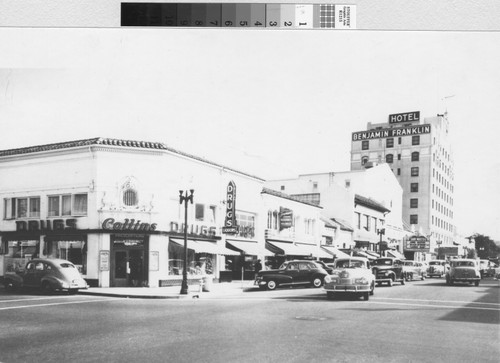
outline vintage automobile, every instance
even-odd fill
[[[479,267],[479,261],[472,259],[455,259],[450,261],[450,270],[446,274],[446,285],[452,285],[457,282],[468,283],[472,284],[473,282],[477,286],[479,285],[481,278]]]
[[[88,285],[74,264],[66,260],[37,258],[29,261],[24,269],[20,271],[6,273],[4,277],[4,285],[6,289],[32,288],[40,290],[45,293],[50,293],[54,291],[66,291],[70,293],[75,293],[80,289],[87,289]]]
[[[321,261],[314,261],[315,263],[320,265],[328,274],[330,274],[334,271],[333,270],[332,264],[326,264],[325,262]]]
[[[428,271],[427,273],[428,277],[440,277],[444,276],[446,272],[449,268],[447,261],[443,260],[433,260],[429,262],[429,266]]]
[[[375,276],[375,280],[376,284],[386,283],[390,286],[392,286],[394,282],[399,282],[403,285],[405,284],[406,278],[405,274],[403,270],[403,265],[402,260],[395,258],[387,257],[383,257],[372,261],[372,271]]]
[[[258,272],[254,284],[258,286],[262,289],[274,290],[279,286],[310,285],[317,288],[322,287],[324,279],[328,274],[321,266],[310,260],[293,260],[284,262],[279,269],[265,270]]]
[[[426,274],[427,274],[426,270],[421,262],[409,260],[404,260],[403,262],[402,260],[403,267],[403,271],[406,277],[406,281],[410,281],[416,279],[425,280]]]
[[[348,258],[339,258],[334,263],[334,269],[332,274],[325,277],[324,282],[324,288],[329,299],[334,297],[339,294],[347,294],[345,293],[357,294],[364,297],[364,300],[369,300],[369,296],[374,294],[375,282],[375,277],[370,269],[368,259],[361,257],[352,257]]]

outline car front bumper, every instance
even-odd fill
[[[371,290],[370,285],[324,285],[324,290],[328,292],[347,292],[345,293],[354,292],[367,292]]]

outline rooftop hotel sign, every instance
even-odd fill
[[[413,112],[402,113],[396,114],[390,114],[388,119],[389,123],[391,123],[412,122],[419,121],[420,119],[420,111],[415,111]]]
[[[373,139],[404,136],[426,134],[431,132],[431,125],[426,124],[422,125],[405,127],[402,127],[386,129],[368,130],[369,131],[356,132],[352,133],[352,141],[356,141]]]

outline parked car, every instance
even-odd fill
[[[379,258],[373,261],[372,262],[372,271],[375,276],[375,280],[376,284],[386,283],[390,286],[392,286],[394,282],[399,282],[404,286],[406,278],[403,268],[402,260],[395,258],[385,257],[383,258]]]
[[[421,264],[423,263],[415,261],[409,260],[404,260],[403,262],[402,260],[403,267],[403,271],[405,275],[406,279],[406,281],[410,281],[416,279],[425,280],[426,274],[425,267]]]
[[[441,277],[445,275],[447,270],[449,269],[449,264],[444,260],[433,260],[429,262],[429,266],[428,273],[427,272],[428,277]]]
[[[280,286],[309,285],[318,288],[322,286],[324,279],[328,274],[323,268],[314,261],[306,260],[293,260],[284,262],[279,269],[265,270],[260,271],[257,275],[254,284],[259,286],[259,288],[264,289],[273,290]]]
[[[322,261],[313,261],[318,264],[329,274],[331,274],[333,272],[333,268],[332,264],[327,264]]]
[[[4,277],[4,285],[6,289],[12,289],[27,288],[38,289],[45,293],[49,293],[57,290],[62,291],[67,291],[71,293],[75,293],[80,289],[87,289],[88,285],[74,264],[67,260],[55,259],[49,259],[37,258],[29,261],[23,270],[15,272],[6,273]]]
[[[473,282],[477,286],[479,285],[481,278],[480,270],[478,261],[473,259],[455,259],[450,261],[450,270],[446,274],[446,285],[452,285],[457,282],[468,283],[472,284]]]
[[[324,282],[324,288],[328,298],[333,298],[335,295],[344,293],[351,293],[363,296],[365,300],[369,300],[369,296],[374,294],[375,282],[375,277],[370,269],[368,260],[362,257],[338,258],[334,263],[334,269],[332,274],[325,277]]]
[[[493,264],[495,263],[490,262],[490,266],[486,271],[484,276],[489,277],[494,277],[498,274],[500,273],[500,269],[499,265]]]

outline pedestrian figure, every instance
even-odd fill
[[[259,258],[256,263],[255,262],[254,267],[255,277],[257,277],[258,272],[262,270],[262,266],[261,261]]]

